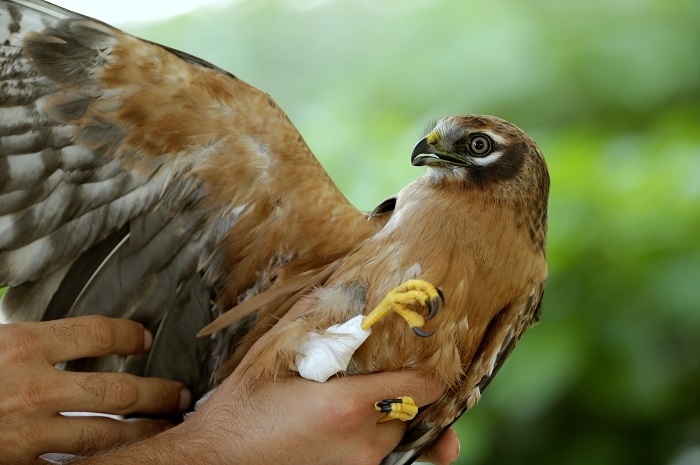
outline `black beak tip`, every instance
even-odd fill
[[[412,164],[416,165],[420,165],[422,158],[415,159],[420,155],[423,154],[431,153],[430,149],[431,147],[427,140],[427,137],[422,139],[417,143],[413,149],[411,156],[411,160]]]

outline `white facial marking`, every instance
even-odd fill
[[[505,145],[507,141],[506,140],[505,138],[498,134],[487,130],[484,130],[480,132],[490,137],[497,145]]]
[[[483,166],[489,165],[497,160],[503,155],[503,151],[496,151],[491,153],[484,157],[470,157],[470,160],[474,165]]]

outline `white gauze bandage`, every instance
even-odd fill
[[[359,346],[372,334],[370,329],[365,330],[360,327],[364,316],[359,315],[342,324],[331,326],[321,334],[314,332],[310,333],[307,341],[296,356],[295,361],[299,374],[306,379],[323,382],[338,372],[346,370],[352,356]]]

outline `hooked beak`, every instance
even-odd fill
[[[426,137],[420,140],[413,149],[411,156],[411,162],[413,166],[425,166],[444,165],[448,164],[460,166],[468,166],[471,164],[466,160],[449,153],[439,150],[436,146],[439,140],[435,133],[431,133]]]
[[[423,166],[428,165],[437,160],[438,160],[438,156],[434,151],[434,147],[428,141],[428,137],[425,137],[418,142],[415,146],[412,152],[411,157],[411,161],[412,165],[417,166]]]

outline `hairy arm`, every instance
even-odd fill
[[[372,404],[378,399],[393,397],[402,392],[412,392],[420,406],[438,399],[443,387],[438,383],[419,378],[412,372],[397,372],[333,379],[323,384],[298,378],[290,378],[252,383],[240,382],[234,373],[189,420],[171,429],[138,443],[76,462],[82,464],[101,465],[139,462],[146,465],[175,464],[204,465],[214,463],[239,464],[300,463],[376,464],[399,442],[405,430],[405,423],[394,421],[376,424],[383,414],[373,411]],[[448,464],[455,460],[459,452],[459,443],[454,432],[449,432],[425,458],[439,464]]]

